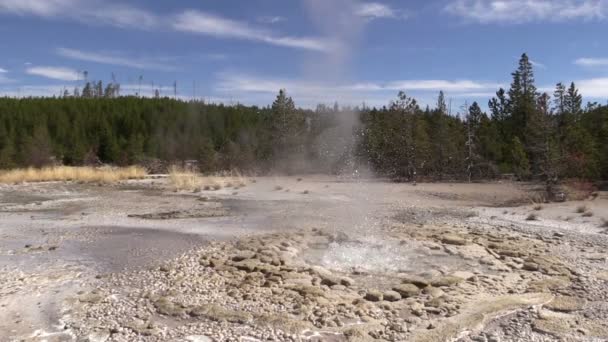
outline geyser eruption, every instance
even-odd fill
[[[351,59],[360,39],[365,23],[364,19],[356,14],[360,2],[352,0],[338,0],[334,1],[314,0],[305,0],[311,19],[323,36],[327,37],[327,49],[324,54],[315,56],[304,64],[305,73],[313,83],[320,83],[328,88],[341,89],[340,85],[350,81]],[[368,171],[362,173],[361,166],[356,163],[355,151],[358,141],[355,133],[360,126],[359,114],[353,109],[343,108],[339,111],[334,111],[333,118],[335,126],[325,130],[317,140],[316,147],[321,156],[335,165],[339,165],[339,169],[330,171],[343,175],[354,176],[369,175]],[[352,103],[354,99],[346,90],[336,90],[337,100]]]
[[[325,131],[320,137],[318,144],[320,154],[329,160],[342,166],[341,174],[355,180],[352,186],[359,188],[349,200],[340,208],[340,212],[336,213],[339,222],[333,227],[334,233],[339,238],[331,244],[327,250],[311,257],[317,262],[334,269],[345,271],[342,266],[350,267],[356,265],[371,269],[381,264],[388,264],[394,252],[383,248],[384,241],[376,237],[375,230],[380,221],[371,214],[374,208],[366,190],[366,184],[360,178],[370,176],[371,172],[356,161],[355,151],[358,141],[356,132],[360,125],[359,113],[355,110],[344,110],[335,112],[336,126]],[[351,81],[351,61],[367,21],[356,13],[361,4],[359,1],[351,0],[328,1],[324,0],[306,0],[311,19],[324,36],[328,37],[328,49],[322,57],[317,55],[304,66],[307,75],[315,79],[309,80],[337,89],[338,100],[353,102],[354,98],[341,85]]]

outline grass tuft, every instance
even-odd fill
[[[584,217],[591,217],[595,214],[591,211],[587,211],[581,215]]]
[[[136,166],[115,168],[113,167],[104,167],[100,168],[86,167],[53,166],[55,167],[17,169],[0,172],[0,183],[7,184],[15,184],[27,182],[72,181],[90,183],[113,183],[124,180],[144,178],[147,174],[146,169]]]
[[[537,211],[541,211],[543,208],[544,207],[540,204],[538,204],[534,206],[533,209]]]
[[[577,213],[581,214],[586,212],[587,210],[587,206],[585,205],[581,205],[577,207],[576,212]]]
[[[608,219],[602,219],[602,222],[600,226],[602,228],[608,228]]]
[[[538,219],[538,215],[534,213],[530,213],[526,218],[527,221],[537,221]]]
[[[171,167],[169,171],[169,183],[173,190],[180,191],[195,191],[201,189],[205,191],[216,191],[225,188],[229,188],[236,184],[240,185],[242,187],[246,186],[246,183],[238,173],[226,173],[216,176],[204,176],[196,172],[190,170],[186,170],[176,167]]]

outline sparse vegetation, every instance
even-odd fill
[[[603,228],[608,228],[608,219],[603,219],[602,218],[600,227]]]
[[[581,215],[584,217],[591,217],[595,214],[591,211],[587,211]]]
[[[576,212],[577,213],[582,214],[586,212],[587,210],[587,206],[585,205],[581,205],[577,207]]]
[[[527,221],[537,221],[538,219],[538,215],[534,213],[530,213],[526,218]]]
[[[309,190],[305,190],[301,193],[304,194],[308,194],[311,192]]]
[[[535,209],[533,210],[540,211],[543,209],[543,206],[540,204],[536,204],[533,208]]]
[[[232,187],[233,184],[237,183],[243,187],[247,185],[245,183],[238,174],[229,174],[225,173],[217,176],[204,176],[196,172],[176,167],[171,167],[169,171],[169,183],[174,190],[183,191],[200,191],[201,189],[205,191],[216,191],[225,188]]]
[[[274,190],[276,191],[280,191],[284,189],[283,188],[282,186],[275,186]]]
[[[207,189],[207,187],[203,185],[203,179],[199,174],[192,171],[180,169],[176,167],[172,167],[169,171],[169,181],[171,185],[174,190],[186,190],[191,191],[203,187],[203,189]]]
[[[26,182],[72,181],[91,183],[113,183],[124,180],[144,178],[147,174],[146,170],[140,167],[133,166],[121,168],[119,167],[104,167],[100,168],[86,167],[54,166],[53,167],[18,169],[0,172],[0,183],[9,184],[14,184]]]

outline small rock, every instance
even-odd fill
[[[382,300],[383,299],[383,295],[381,292],[374,290],[369,290],[365,296],[365,299],[371,302],[377,302]]]
[[[348,277],[341,277],[340,280],[340,284],[347,287],[352,287],[355,283],[356,282],[352,279]]]
[[[435,287],[447,287],[456,285],[464,281],[462,278],[453,276],[445,276],[431,281],[431,285]]]
[[[462,246],[468,244],[467,240],[457,235],[449,234],[447,234],[442,237],[441,242],[445,244],[454,245],[458,245]]]
[[[532,271],[532,272],[540,270],[539,269],[539,265],[535,263],[531,262],[524,262],[522,269],[526,270],[527,271]]]
[[[384,300],[391,302],[395,302],[401,300],[402,298],[402,297],[398,292],[394,291],[386,291],[383,295]]]
[[[430,285],[429,281],[421,277],[407,275],[409,276],[406,276],[402,277],[402,283],[405,284],[412,284],[420,288],[424,288]]]
[[[394,287],[393,286],[393,291],[397,292],[398,293],[404,298],[415,296],[420,292],[420,289],[416,286],[412,284],[401,284]]]
[[[239,254],[232,257],[232,261],[237,262],[239,262],[245,260],[254,258],[256,254],[254,253],[256,252],[248,251],[244,251],[240,253]]]

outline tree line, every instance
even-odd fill
[[[233,169],[262,173],[273,172],[321,172],[334,173],[370,169],[377,174],[400,179],[444,180],[448,179],[471,180],[495,178],[503,174],[512,174],[518,179],[543,179],[549,186],[564,178],[608,179],[608,107],[595,103],[582,104],[582,96],[573,82],[568,86],[558,82],[552,94],[542,93],[536,88],[532,64],[524,53],[514,73],[509,89],[499,89],[489,102],[487,114],[476,102],[466,105],[455,115],[449,114],[444,93],[440,92],[435,106],[422,108],[415,99],[402,92],[389,104],[381,108],[358,107],[354,108],[320,105],[314,110],[297,108],[292,98],[282,89],[273,104],[266,107],[213,104],[196,101],[181,101],[166,97],[146,98],[119,95],[120,85],[112,82],[104,88],[100,82],[87,84],[81,92],[55,98],[0,98],[0,168],[42,166],[54,163],[73,165],[100,163],[123,165],[157,160],[175,163],[195,159],[203,172]]]
[[[568,87],[558,82],[552,95],[540,93],[535,86],[533,66],[525,53],[520,59],[518,67],[512,74],[512,82],[508,90],[499,89],[488,104],[489,113],[484,113],[476,102],[463,108],[457,116],[448,115],[444,95],[440,93],[436,107],[422,110],[414,99],[402,92],[390,106],[363,112],[363,153],[372,163],[375,169],[390,175],[412,179],[416,177],[475,179],[493,178],[501,174],[512,174],[519,180],[542,179],[550,185],[564,178],[608,179],[608,107],[589,102],[583,109],[582,96],[573,82]]]

